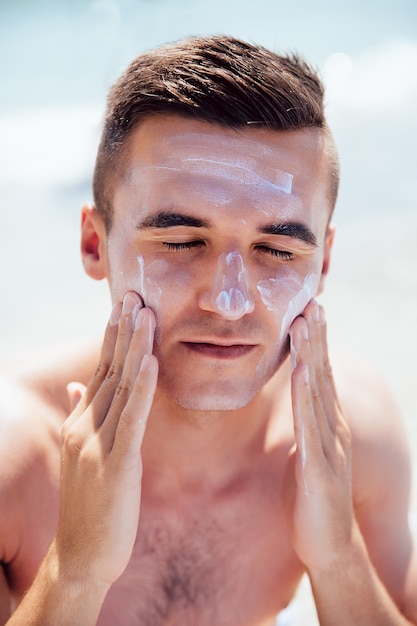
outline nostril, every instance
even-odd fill
[[[216,301],[217,309],[225,313],[228,317],[236,315],[240,317],[245,314],[250,312],[252,308],[250,302],[238,288],[232,288],[227,291],[223,291],[217,296]]]

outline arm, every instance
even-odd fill
[[[372,563],[356,519],[352,500],[351,435],[348,424],[337,399],[327,352],[326,333],[323,310],[313,301],[306,307],[303,316],[296,319],[291,330],[291,337],[294,367],[292,377],[292,393],[295,435],[297,446],[294,460],[296,488],[293,509],[293,540],[295,549],[308,572],[321,625],[350,626],[355,623],[370,626],[404,626],[410,623],[399,610],[380,579]],[[392,554],[401,547],[400,569],[405,580],[411,557],[411,548],[403,545],[392,545]]]
[[[156,386],[157,366],[155,357],[151,356],[155,319],[149,309],[143,309],[139,301],[131,295],[125,299],[123,309],[120,304],[115,307],[105,335],[99,366],[83,396],[64,426],[61,468],[60,514],[57,533],[30,589],[9,621],[9,626],[46,626],[95,625],[106,595],[113,582],[122,574],[130,558],[137,532],[139,517],[142,469],[140,449]]]

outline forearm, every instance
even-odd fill
[[[340,556],[335,562],[329,563],[328,568],[318,571],[309,571],[309,576],[316,606],[320,625],[325,626],[352,626],[352,624],[366,624],[366,626],[408,626],[412,624],[402,615],[379,579],[370,561],[366,548],[358,530],[357,529],[350,548],[344,556]]]
[[[94,626],[97,622],[108,588],[84,575],[81,566],[78,571],[72,573],[64,570],[59,564],[54,545],[52,544],[31,587],[7,623],[7,626],[67,626]]]

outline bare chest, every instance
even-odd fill
[[[231,626],[268,625],[273,623],[274,617],[290,600],[301,575],[301,568],[292,550],[283,513],[280,509],[278,496],[274,501],[248,494],[245,499],[237,498],[215,505],[187,507],[181,512],[180,508],[171,514],[144,508],[135,549],[128,567],[123,575],[113,586],[106,599],[98,625],[143,626]]]

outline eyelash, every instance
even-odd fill
[[[168,249],[174,251],[185,251],[202,246],[204,242],[196,240],[195,241],[183,242],[163,242],[163,245]],[[259,246],[257,249],[265,253],[278,258],[285,260],[289,260],[293,259],[293,254],[292,252],[270,248],[266,246]]]
[[[270,248],[266,246],[260,246],[258,249],[272,256],[285,260],[292,260],[294,256],[292,252]]]
[[[204,242],[195,240],[196,241],[182,242],[177,243],[171,242],[163,242],[163,245],[170,250],[177,251],[189,250],[200,246],[204,244],[202,243]]]

